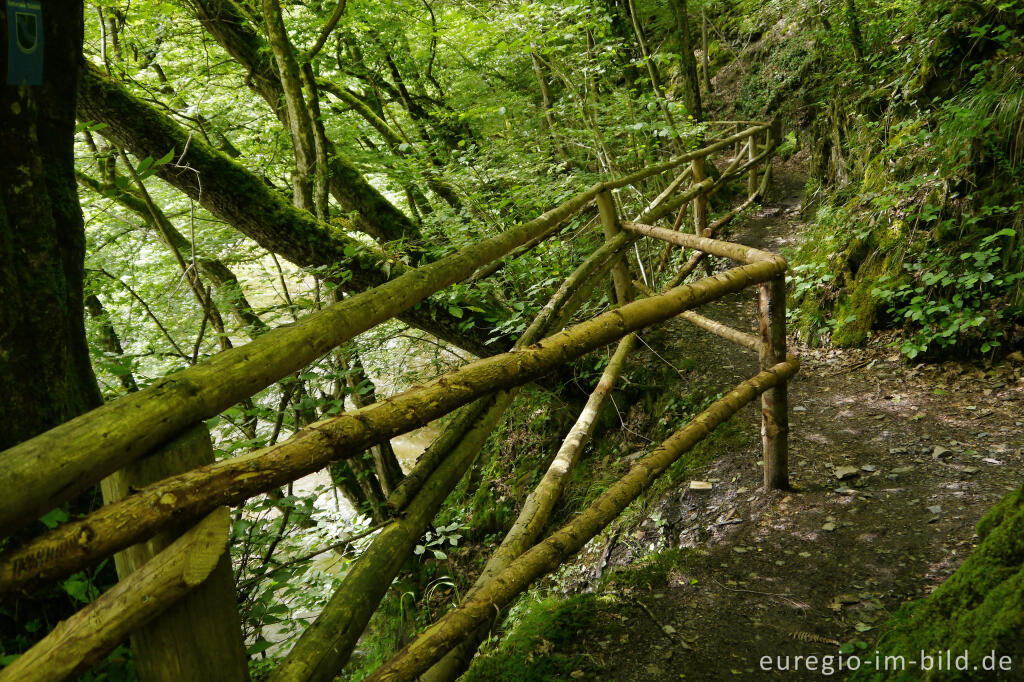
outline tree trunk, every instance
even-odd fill
[[[703,115],[696,60],[691,40],[689,20],[687,12],[687,0],[671,0],[676,20],[677,34],[681,64],[685,82],[684,94],[687,107],[694,120],[699,121],[703,119]]]
[[[131,641],[138,675],[142,682],[215,679],[225,682],[249,680],[247,658],[244,650],[229,553],[221,551],[215,566],[208,571],[206,579],[150,623],[132,633]],[[114,502],[155,481],[193,468],[214,463],[214,457],[208,428],[201,422],[161,449],[103,480],[104,497],[108,502]],[[191,524],[187,518],[147,541],[128,548],[114,557],[120,580],[127,580],[177,539],[187,533]]]
[[[287,126],[293,143],[296,171],[292,179],[294,202],[297,207],[313,212],[313,191],[312,178],[315,172],[314,132],[303,96],[299,66],[295,59],[277,0],[263,0],[262,4],[265,26],[276,64],[284,96]]]
[[[233,3],[228,0],[196,0],[187,4],[202,25],[227,52],[248,71],[247,83],[265,100],[282,123],[286,123],[286,114],[281,105],[285,94],[273,65],[270,51],[259,36],[252,31]],[[419,230],[413,221],[395,207],[363,178],[356,168],[328,141],[327,155],[330,160],[329,184],[331,193],[346,212],[355,213],[354,227],[380,241],[391,241],[403,238],[419,238]]]
[[[0,148],[5,152],[0,168],[0,451],[101,404],[100,392],[92,372],[84,328],[83,275],[85,247],[84,228],[74,175],[73,145],[77,75],[80,67],[83,26],[81,2],[45,15],[42,26],[46,55],[43,85],[23,87],[4,86],[0,91]],[[6,73],[8,27],[5,13],[0,18],[0,61],[0,72]]]
[[[138,390],[138,386],[130,368],[124,365],[124,352],[119,338],[100,300],[94,295],[89,295],[85,300],[85,306],[90,316],[99,327],[100,337],[100,343],[104,351],[108,353],[111,360],[121,368],[117,373],[118,379],[126,392],[133,392]]]
[[[863,70],[865,57],[863,39],[860,27],[859,14],[854,0],[846,0],[845,9],[846,20],[850,37],[851,44],[858,64]]]
[[[554,103],[544,66],[538,54],[536,45],[531,43],[531,58],[533,70],[540,90],[544,117],[543,122],[549,138],[558,156],[564,161],[568,161],[568,155],[564,147],[557,139],[555,131],[555,118],[552,109]]]

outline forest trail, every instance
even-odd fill
[[[761,490],[759,414],[754,404],[743,409],[740,441],[714,451],[709,464],[690,471],[688,477],[712,483],[711,491],[676,488],[648,507],[643,524],[587,551],[583,585],[612,597],[602,601],[595,624],[580,631],[574,650],[591,658],[602,679],[637,680],[694,679],[819,679],[822,671],[768,674],[761,666],[762,657],[794,656],[837,654],[840,643],[861,642],[871,652],[877,629],[903,602],[926,594],[957,568],[973,547],[975,522],[999,499],[1018,485],[1024,446],[1024,366],[1011,363],[990,367],[952,362],[931,366],[907,366],[883,338],[864,349],[811,349],[790,339],[791,348],[800,354],[803,366],[790,387],[790,470],[793,492]],[[801,155],[776,163],[770,200],[734,230],[730,240],[783,253],[800,239],[804,221],[800,213],[807,158]],[[757,359],[680,320],[651,335],[678,368],[687,357],[698,361],[686,380],[710,385],[712,394],[755,372]],[[708,307],[707,315],[741,329],[756,329],[754,298],[746,291]],[[665,548],[684,548],[655,563],[642,557]],[[616,573],[615,569],[636,562],[640,567]]]

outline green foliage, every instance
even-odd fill
[[[551,598],[529,603],[508,619],[505,624],[511,631],[496,649],[478,656],[463,679],[471,682],[501,680],[522,682],[569,678],[574,673],[594,674],[598,672],[592,660],[587,656],[576,652],[581,636],[589,631],[594,622],[601,598],[593,594],[573,595],[567,599]]]
[[[775,101],[778,94],[793,87],[804,63],[811,58],[804,45],[798,40],[786,41],[779,50],[773,50],[750,64],[744,75],[737,100],[737,111],[745,116],[758,119],[764,116],[766,107]]]
[[[417,545],[414,550],[414,555],[421,556],[428,552],[432,554],[438,561],[446,561],[448,557],[444,550],[447,547],[456,547],[463,536],[459,531],[464,527],[458,522],[438,527],[426,533],[422,543]]]
[[[933,359],[945,356],[995,353],[1005,347],[1005,339],[1024,316],[1020,273],[1024,266],[1024,215],[1018,189],[1024,177],[1020,69],[1022,10],[1012,5],[986,2],[976,7],[954,0],[932,3],[907,0],[892,4],[886,12],[860,12],[868,62],[861,66],[849,57],[848,17],[823,12],[811,31],[826,66],[802,94],[815,111],[815,168],[822,178],[807,193],[819,197],[818,222],[793,256],[792,296],[798,328],[809,341],[830,340],[837,345],[860,345],[877,326],[901,326],[905,336],[898,344],[907,358]],[[805,34],[798,32],[784,40],[782,50]]]
[[[974,250],[966,250],[962,246],[952,253],[926,250],[917,259],[903,263],[911,281],[894,287],[885,287],[890,277],[883,275],[876,280],[877,286],[872,293],[877,299],[889,304],[888,313],[914,323],[907,326],[918,331],[902,343],[901,349],[906,358],[913,359],[920,354],[940,355],[958,346],[962,349],[967,344],[985,354],[999,347],[1006,327],[1001,322],[1021,313],[1021,309],[1000,305],[1024,273],[1007,273],[1000,267],[1005,247],[1002,243],[1016,236],[1015,230],[1006,228],[979,240]]]
[[[645,590],[653,590],[665,587],[669,582],[672,573],[685,566],[686,562],[692,558],[695,550],[683,548],[669,548],[646,556],[640,560],[624,567],[617,567],[603,577],[602,582],[605,589],[616,590],[626,589]]]

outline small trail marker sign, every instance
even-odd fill
[[[8,50],[8,66],[7,83],[11,85],[41,85],[43,80],[43,31],[41,3],[37,0],[7,0]]]

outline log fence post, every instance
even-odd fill
[[[757,168],[752,165],[748,172],[748,198],[753,197],[757,191],[758,185],[758,177]],[[748,162],[753,162],[758,153],[757,137],[756,133],[752,133],[749,138],[747,147],[748,151]]]
[[[166,680],[216,680],[226,682],[245,682],[249,680],[247,655],[244,649],[229,552],[225,551],[206,580],[157,617],[130,635],[138,677],[143,682],[162,682]],[[204,423],[198,423],[153,453],[134,462],[103,480],[101,485],[106,503],[114,502],[151,483],[214,462],[214,454],[208,429]],[[119,579],[124,580],[186,532],[191,524],[180,524],[176,527],[116,554],[115,563]]]
[[[707,227],[708,203],[706,195],[702,192],[694,198],[694,225],[695,233],[699,236],[706,236],[705,231]],[[691,164],[692,172],[692,182],[696,184],[706,179],[705,166],[705,160],[702,156],[692,160]]]
[[[605,241],[610,240],[622,230],[611,192],[606,190],[599,193],[596,198]],[[633,287],[624,251],[619,261],[612,267],[611,272],[618,305],[623,305],[633,300]]]
[[[787,382],[781,381],[773,387],[764,392],[761,397],[764,486],[769,489],[788,489],[788,403]],[[785,281],[784,274],[759,285],[759,327],[761,343],[759,357],[761,369],[767,369],[786,360],[786,324]]]

